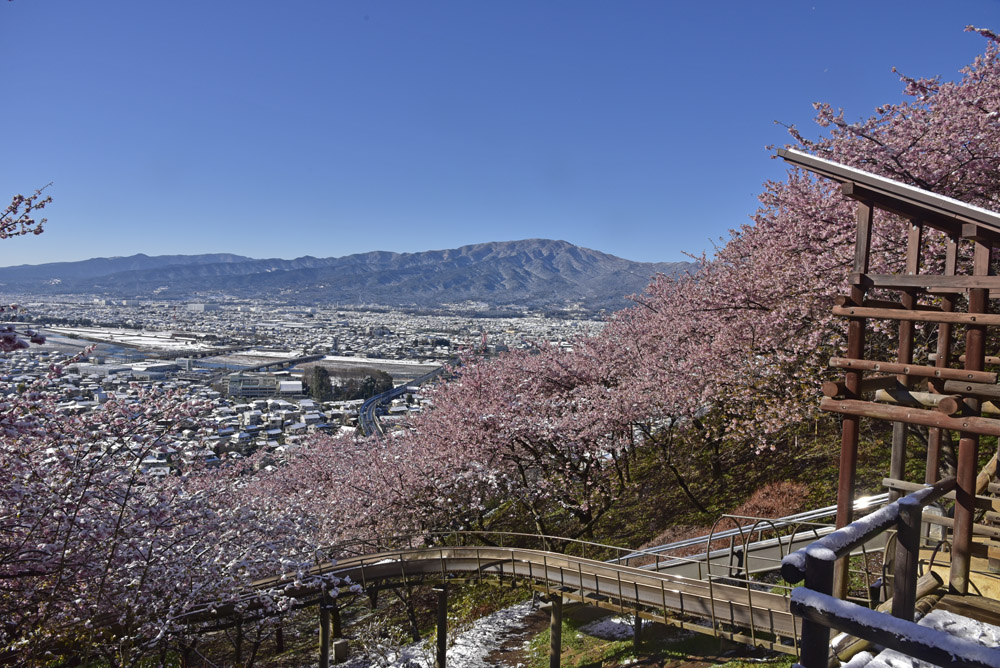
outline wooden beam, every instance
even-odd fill
[[[882,478],[882,485],[883,487],[908,493],[925,488],[925,485],[891,478]],[[975,498],[976,507],[980,510],[993,510],[995,499],[985,496],[977,495]],[[940,497],[950,500],[955,500],[956,496],[956,492],[952,491],[945,494]],[[992,535],[992,532],[986,532],[981,535]],[[947,526],[953,526],[950,522]],[[925,521],[929,521],[925,517]]]
[[[858,202],[856,214],[857,227],[854,263],[853,267],[855,273],[868,273],[869,265],[873,217],[873,209],[870,203],[862,200]]]
[[[973,223],[963,223],[961,227],[960,236],[964,239],[968,239],[980,243],[992,245],[1000,243],[1000,234],[995,230]]]
[[[975,413],[970,412],[968,406],[968,401],[960,395],[936,395],[943,397],[940,401],[936,403],[935,408],[947,415],[974,415]],[[983,402],[978,406],[978,411],[983,414],[996,415],[1000,415],[1000,408],[995,404],[991,402]]]
[[[890,476],[902,478],[905,474],[905,464],[907,456],[906,447],[910,428],[906,422],[895,422],[893,426],[891,443]],[[920,253],[923,228],[919,223],[911,223],[908,227],[906,270],[907,275],[918,275],[920,266]],[[914,331],[914,321],[899,320],[898,331],[897,363],[908,365],[913,362]],[[900,297],[902,311],[916,311],[917,299],[914,291],[904,291]],[[899,382],[907,388],[910,384],[911,378],[906,373],[898,376]],[[903,536],[907,533],[901,527],[899,545],[903,546]],[[893,502],[900,496],[895,493],[890,493],[889,501]],[[910,601],[910,617],[912,620],[912,605],[915,601]],[[913,564],[907,561],[904,568],[910,568]],[[907,591],[906,596],[911,596],[912,592]],[[905,549],[898,554],[906,554]],[[901,597],[901,602],[906,597]]]
[[[992,479],[996,478],[998,465],[998,454],[996,452],[991,459],[978,474],[976,480],[976,494],[979,495],[987,490]]]
[[[877,308],[841,306],[833,306],[834,315],[849,317],[858,317],[920,322],[944,323],[989,326],[1000,326],[1000,315],[981,312],[973,313],[949,312],[931,312],[913,309]]]
[[[1000,290],[1000,276],[948,275],[926,274],[915,275],[854,273],[849,278],[852,283],[861,283],[869,287],[892,289],[934,289],[953,290],[957,293],[968,289],[977,288]]]
[[[899,383],[896,375],[881,375],[862,379],[858,393],[862,394],[881,390],[904,389]],[[821,389],[822,393],[828,397],[846,397],[847,393],[846,384],[842,381],[827,381],[822,384]]]
[[[917,504],[900,504],[897,526],[897,543],[893,575],[893,601],[891,610],[892,616],[909,621],[913,621],[916,598],[916,582],[918,578],[922,507]]]
[[[852,521],[855,492],[860,420],[853,416],[846,416],[842,421],[841,449],[839,461],[836,524],[837,528],[845,526]],[[853,270],[859,274],[868,273],[874,211],[870,203],[859,200],[856,211],[856,243]],[[865,340],[865,318],[853,317],[848,320],[847,337],[847,355],[852,358],[864,358]],[[838,560],[832,569],[832,593],[839,598],[846,598],[849,578],[848,559]],[[863,375],[860,371],[851,369],[844,373],[845,392],[850,396],[859,396]],[[860,283],[854,283],[851,288],[850,298],[853,303],[863,303],[866,296],[867,287]]]
[[[985,399],[1000,400],[1000,385],[993,383],[981,383],[969,382],[958,380],[945,380],[943,384],[943,388],[946,393],[969,395]]]
[[[973,371],[917,365],[905,365],[897,363],[853,358],[845,358],[835,357],[830,359],[829,363],[831,367],[866,371],[880,371],[885,373],[904,374],[922,377],[966,381],[978,383],[997,383],[997,374],[993,372]]]
[[[909,219],[920,219],[930,226],[948,234],[952,234],[960,232],[962,221],[956,219],[952,216],[928,209],[918,204],[913,203],[888,195],[880,193],[875,190],[856,183],[848,182],[842,185],[842,191],[845,196],[855,199],[872,203],[880,209],[896,214]]]
[[[330,613],[324,601],[319,604],[320,617],[319,628],[319,668],[330,668],[330,663],[331,633]]]
[[[994,356],[986,355],[984,359],[985,364],[1000,364],[1000,356]],[[928,356],[928,360],[936,362],[938,355],[937,353],[930,353]],[[966,357],[964,354],[959,356],[958,361],[964,364]]]
[[[941,445],[944,438],[950,439],[950,434],[944,434],[941,429],[931,427],[928,431],[928,445],[925,466],[925,483],[932,484],[940,478],[940,471]],[[934,363],[937,368],[945,368],[949,366],[952,348],[952,325],[948,323],[939,323],[937,330],[937,339]],[[954,277],[957,269],[958,251],[958,238],[952,235],[946,243],[944,273],[946,277]],[[941,309],[945,312],[955,312],[956,300],[954,293],[941,296]]]
[[[949,592],[963,595],[968,591],[971,566],[975,492],[979,439],[981,432],[962,428],[957,457],[956,478],[956,501],[954,515],[953,552],[949,583]],[[982,371],[985,363],[986,323],[973,321],[966,329],[966,354],[965,369],[972,371]],[[985,277],[990,273],[991,240],[980,235],[974,238],[973,275]],[[974,317],[987,311],[988,287],[970,288],[968,309],[969,315]],[[979,413],[979,401],[975,398],[969,398],[967,404],[972,414]],[[970,417],[963,420],[974,420],[983,418]]]
[[[949,395],[926,392],[912,391],[904,389],[895,389],[893,390],[880,390],[876,392],[874,398],[876,402],[914,407],[929,408],[937,410],[947,415],[953,415],[961,411],[963,397],[959,395]],[[892,477],[902,477],[893,475]]]
[[[888,300],[865,298],[862,304],[855,304],[848,296],[841,295],[834,298],[834,305],[844,307],[851,307],[860,306],[868,308],[876,308],[903,309],[907,308],[900,302]],[[930,312],[940,312],[943,310],[938,306],[923,304],[915,304],[912,308],[915,310],[920,310]]]
[[[840,400],[825,398],[820,403],[821,410],[852,416],[863,417],[953,430],[983,435],[1000,436],[1000,420],[980,417],[949,417],[938,411],[912,408],[904,406],[894,406],[858,400]]]

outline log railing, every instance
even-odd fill
[[[1000,667],[1000,651],[932,629],[919,626],[913,622],[917,582],[922,513],[923,507],[946,495],[957,487],[955,478],[948,478],[914,492],[818,540],[806,548],[788,555],[782,562],[782,576],[791,583],[806,582],[792,591],[790,607],[793,614],[802,618],[799,666],[803,668],[827,668],[830,662],[830,631],[835,629],[938,665],[968,668]],[[891,616],[832,596],[835,562],[857,546],[894,527],[898,532],[898,544],[895,561]]]

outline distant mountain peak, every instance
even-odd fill
[[[309,254],[292,260],[251,258],[229,254],[154,256],[144,255],[0,268],[0,289],[56,293],[86,293],[118,296],[156,295],[182,299],[205,291],[206,284],[221,293],[239,297],[265,297],[280,293],[283,299],[304,302],[360,303],[431,308],[438,304],[477,301],[496,306],[515,305],[536,308],[560,308],[571,302],[591,310],[620,308],[628,304],[624,296],[641,291],[656,272],[672,274],[687,270],[690,263],[638,263],[560,240],[525,239],[472,244],[456,248],[410,253],[375,251],[338,257],[317,258]]]

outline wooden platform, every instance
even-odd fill
[[[933,610],[943,610],[993,626],[1000,627],[1000,602],[983,596],[971,595],[960,596],[951,594],[943,596]]]

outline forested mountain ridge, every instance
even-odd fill
[[[518,241],[484,243],[457,248],[413,253],[374,252],[327,258],[305,256],[291,260],[250,258],[226,254],[215,255],[103,258],[77,262],[0,268],[0,283],[4,288],[47,293],[83,292],[116,296],[145,296],[155,291],[163,297],[183,297],[204,289],[206,278],[216,290],[239,296],[264,296],[281,291],[284,298],[300,301],[326,301],[425,306],[471,300],[493,305],[520,304],[536,307],[554,307],[577,301],[586,309],[619,308],[625,305],[624,295],[640,292],[655,274],[677,275],[692,265],[686,262],[662,263],[635,262],[561,241],[531,239]]]

